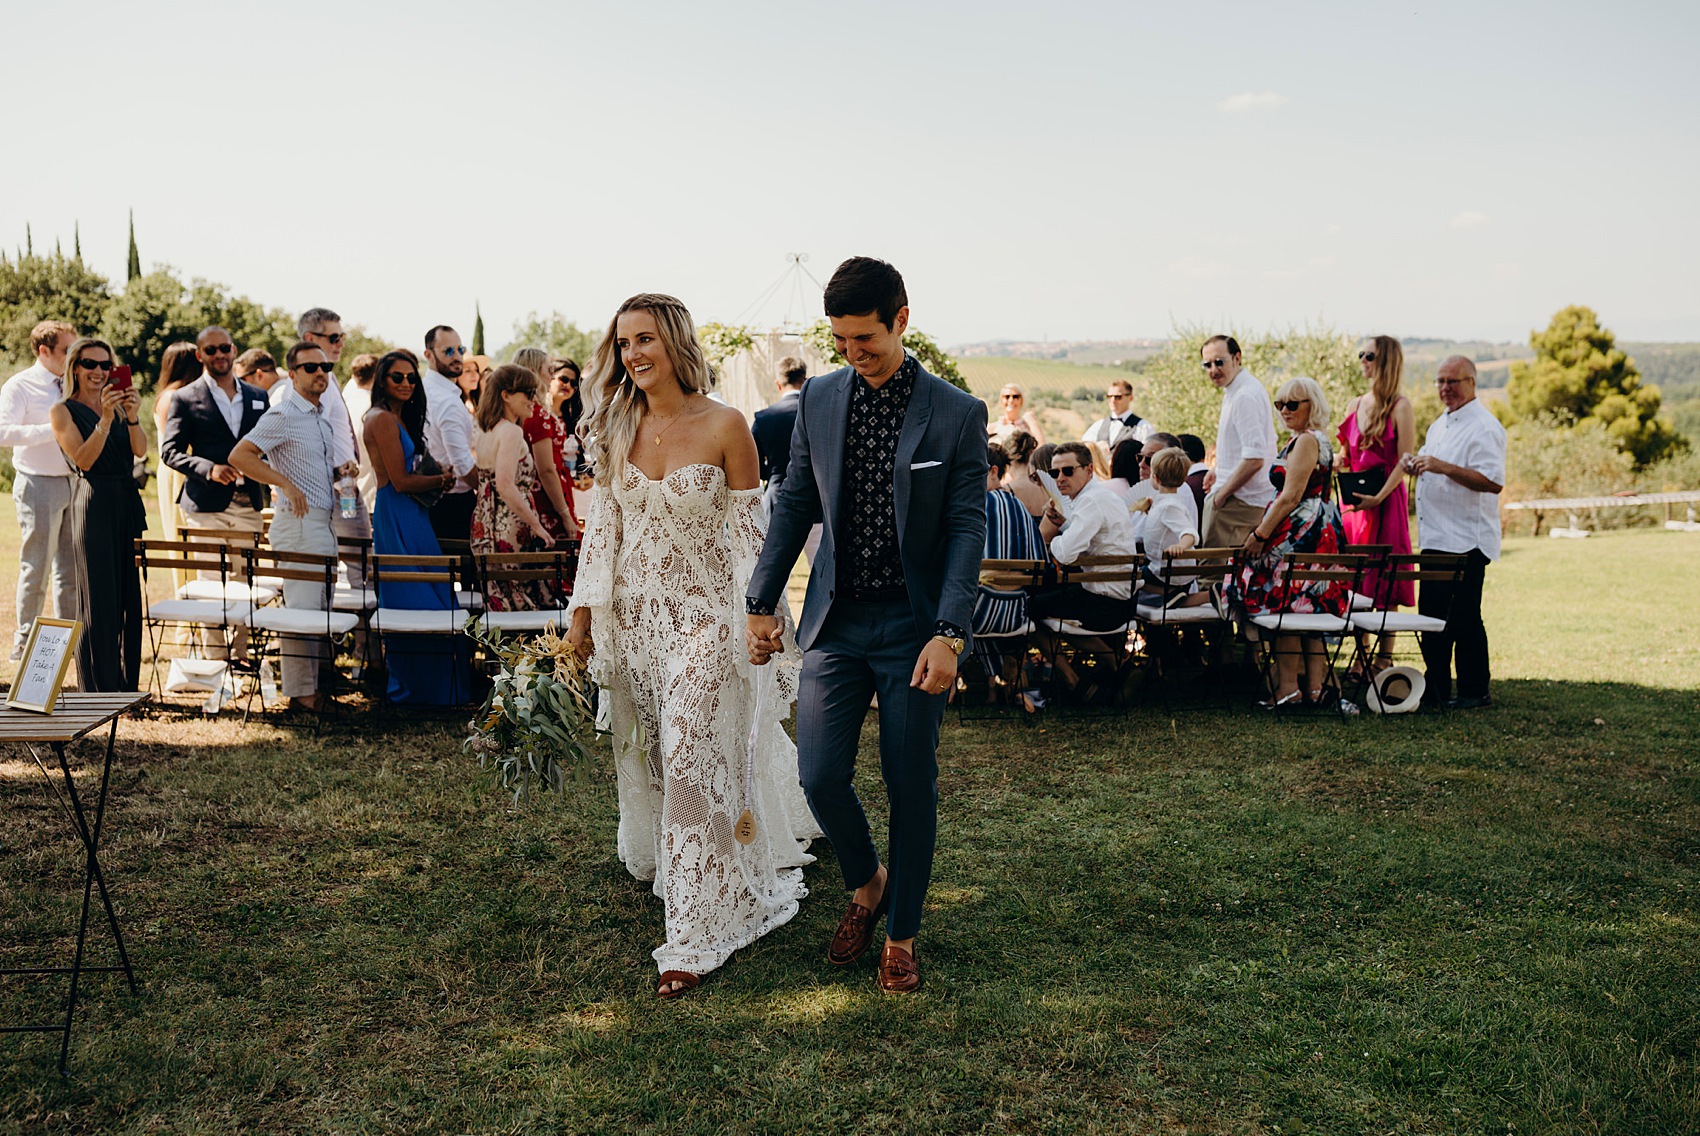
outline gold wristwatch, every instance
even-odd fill
[[[955,637],[942,634],[935,634],[932,638],[945,642],[950,648],[956,656],[960,657],[966,647],[965,639],[961,637]]]

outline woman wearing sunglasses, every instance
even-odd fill
[[[988,424],[988,435],[990,442],[1002,445],[1009,436],[1018,431],[1024,431],[1032,436],[1038,444],[1044,445],[1044,435],[1033,412],[1025,410],[1025,397],[1021,387],[1014,384],[1006,384],[1000,392],[999,402]]]
[[[1339,581],[1292,582],[1285,579],[1284,560],[1291,553],[1336,553],[1345,543],[1339,509],[1327,493],[1334,459],[1326,431],[1330,411],[1321,385],[1309,377],[1295,377],[1282,384],[1273,403],[1291,437],[1275,458],[1269,476],[1279,493],[1242,545],[1242,565],[1228,582],[1229,599],[1251,616],[1279,612],[1345,614],[1350,591]],[[1275,638],[1276,679],[1270,699],[1258,705],[1266,710],[1323,698],[1328,678],[1326,648],[1319,638],[1286,633]]]
[[[456,480],[453,472],[420,472],[420,458],[427,453],[424,440],[426,401],[417,358],[410,351],[396,350],[381,356],[373,370],[370,410],[364,416],[362,432],[377,484],[372,515],[373,551],[380,555],[439,556],[442,551],[429,517],[429,508]],[[470,698],[470,682],[465,657],[457,637],[386,633],[383,638],[388,675],[387,695],[392,702],[431,705],[459,705]],[[449,611],[456,605],[447,583],[403,582],[384,585],[381,601],[385,608]]]
[[[109,344],[99,339],[77,338],[67,353],[65,376],[68,386],[65,400],[53,406],[49,417],[55,440],[87,487],[79,489],[70,512],[77,546],[83,550],[82,576],[76,589],[85,626],[78,654],[82,691],[130,691],[138,689],[142,632],[141,590],[133,543],[146,529],[145,509],[132,472],[133,460],[147,454],[147,437],[139,422],[139,395],[132,384],[121,390],[109,385],[116,359]]]

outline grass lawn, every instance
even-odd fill
[[[1136,709],[1117,720],[945,724],[939,853],[922,936],[923,992],[899,999],[875,991],[872,958],[839,972],[823,956],[844,899],[825,845],[800,917],[743,952],[680,1004],[653,997],[661,904],[614,859],[615,798],[609,778],[517,811],[479,781],[452,724],[396,720],[317,739],[264,725],[169,716],[123,728],[104,857],[144,986],[136,997],[105,975],[90,980],[67,1080],[55,1073],[56,1043],[45,1037],[0,1038],[0,1130],[12,1132],[689,1132],[1693,1133],[1699,1129],[1700,808],[1693,741],[1700,723],[1699,536],[1641,530],[1576,542],[1514,539],[1487,577],[1497,706],[1465,715],[1274,723],[1242,712]],[[31,763],[0,754],[0,965],[42,965],[67,948],[77,856]],[[56,988],[9,979],[0,988],[0,1019],[41,1018]],[[870,762],[860,784],[871,805],[884,800]]]

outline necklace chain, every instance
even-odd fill
[[[671,429],[671,424],[684,415],[684,410],[670,416],[663,416],[650,412],[649,416],[654,419],[658,419],[668,422],[668,426],[658,429],[653,440],[658,447],[662,444],[662,439],[665,432]]]

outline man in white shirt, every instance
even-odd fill
[[[1051,457],[1051,471],[1063,496],[1069,499],[1069,513],[1066,521],[1054,502],[1048,504],[1040,524],[1041,535],[1053,557],[1059,564],[1074,564],[1084,555],[1126,555],[1131,561],[1137,546],[1126,506],[1118,494],[1094,478],[1091,451],[1085,443],[1071,442],[1058,446]],[[1092,630],[1119,630],[1131,617],[1132,571],[1124,579],[1068,584],[1032,595],[1027,608],[1031,619],[1066,618]]]
[[[67,351],[77,337],[74,327],[61,321],[45,319],[33,328],[30,336],[37,363],[11,377],[0,389],[0,446],[13,447],[14,480],[13,497],[20,530],[20,567],[16,591],[16,626],[10,659],[19,661],[34,621],[42,612],[49,577],[54,582],[55,614],[64,620],[77,618],[76,580],[79,561],[70,516],[76,482],[48,424],[51,407],[64,398],[63,380]]]
[[[428,367],[423,376],[428,408],[424,434],[428,450],[445,472],[453,471],[458,481],[430,511],[431,522],[437,538],[468,542],[475,499],[473,440],[476,435],[476,422],[463,401],[457,380],[463,371],[466,351],[457,332],[446,325],[437,325],[425,333],[425,356]]]
[[[1501,530],[1497,499],[1506,477],[1506,432],[1491,412],[1476,398],[1476,370],[1472,361],[1459,355],[1444,359],[1437,372],[1437,392],[1447,411],[1430,426],[1421,450],[1405,459],[1406,470],[1417,474],[1418,541],[1424,552],[1462,553],[1468,558],[1460,582],[1423,580],[1419,596],[1418,613],[1447,621],[1446,632],[1422,636],[1426,675],[1425,703],[1456,710],[1491,706],[1488,637],[1480,614],[1486,565],[1501,554]],[[1456,654],[1457,698],[1450,698],[1454,649]]]
[[[1239,547],[1277,495],[1268,473],[1277,451],[1271,398],[1261,382],[1242,366],[1241,348],[1232,337],[1217,334],[1206,341],[1201,350],[1202,366],[1210,381],[1224,392],[1223,408],[1219,419],[1214,470],[1203,481],[1207,495],[1202,520],[1207,547]]]
[[[1108,382],[1105,397],[1109,414],[1091,424],[1081,439],[1088,444],[1100,449],[1106,462],[1112,458],[1117,445],[1130,438],[1142,442],[1147,441],[1154,431],[1152,424],[1136,415],[1131,408],[1131,383],[1119,379]]]

